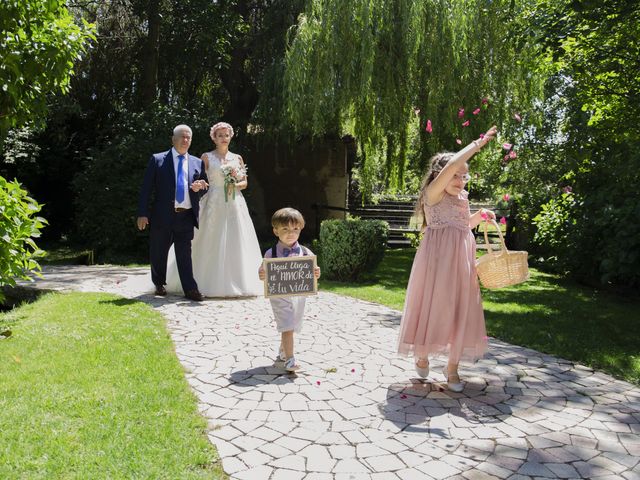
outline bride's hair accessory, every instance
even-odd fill
[[[215,136],[215,132],[220,129],[228,129],[231,137],[235,136],[234,135],[234,132],[233,127],[229,124],[225,122],[218,122],[211,127],[210,134],[211,139],[213,140]]]

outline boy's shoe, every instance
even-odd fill
[[[286,357],[285,357],[283,352],[281,351],[277,356],[274,362],[274,367],[279,368],[283,368],[286,362]]]
[[[287,359],[284,365],[284,369],[288,372],[294,372],[299,371],[300,367],[296,362],[295,357],[289,357],[291,358]]]

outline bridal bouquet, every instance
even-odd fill
[[[232,198],[235,199],[235,192],[236,194],[235,184],[243,180],[246,176],[246,166],[236,166],[229,164],[225,164],[221,166],[224,177],[224,184],[225,202],[228,202],[229,191],[231,190],[232,194]]]

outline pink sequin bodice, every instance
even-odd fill
[[[457,197],[445,193],[441,201],[435,205],[429,206],[425,202],[423,206],[428,228],[443,228],[452,226],[456,228],[469,229],[470,212],[468,198],[468,192],[463,190]]]

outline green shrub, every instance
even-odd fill
[[[321,223],[320,236],[321,266],[323,270],[323,276],[329,279],[344,280],[357,280],[361,273],[373,271],[383,258],[387,242],[389,229],[387,222],[380,220],[371,220],[350,219],[346,220],[326,220]]]
[[[423,233],[421,232],[407,232],[403,234],[403,237],[409,241],[412,248],[418,248],[421,242],[423,237]]]
[[[0,175],[0,286],[5,285],[15,286],[15,278],[28,279],[30,273],[40,271],[40,266],[36,260],[45,253],[38,248],[33,239],[40,236],[40,229],[47,223],[44,219],[35,215],[40,211],[41,207],[36,201],[29,197],[27,193],[17,181],[9,182]],[[0,291],[0,301],[3,295]]]
[[[541,258],[552,270],[571,273],[582,280],[590,282],[597,281],[603,284],[613,284],[637,288],[640,284],[640,225],[637,220],[640,215],[640,204],[637,200],[637,194],[605,185],[585,196],[570,192],[565,193],[543,205],[540,213],[534,220],[537,230],[534,240],[540,249]]]
[[[537,228],[534,238],[547,265],[552,270],[563,272],[571,270],[572,260],[575,256],[576,246],[576,224],[577,208],[575,196],[571,193],[565,193],[557,198],[553,198],[541,207],[541,212],[532,220]]]

